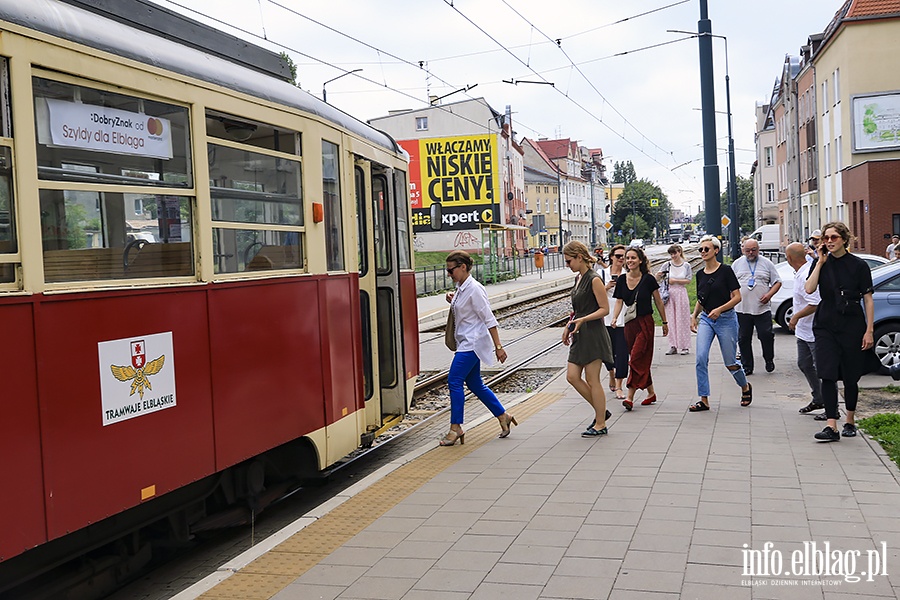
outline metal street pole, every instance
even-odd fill
[[[734,150],[734,144],[732,132],[732,115],[730,105],[730,80],[728,68],[728,53],[727,38],[723,36],[711,36],[720,37],[725,41],[726,87],[726,108],[728,123],[728,147],[729,169],[728,194],[729,204],[729,216],[731,220],[729,232],[732,259],[740,258],[741,252],[739,241],[739,215],[737,199],[735,159]]]
[[[706,217],[706,228],[709,235],[721,236],[720,185],[717,161],[713,56],[712,57],[711,21],[708,17],[708,9],[707,0],[699,0],[700,8],[700,19],[698,23],[698,34],[700,69],[703,144],[704,158],[704,190]]]

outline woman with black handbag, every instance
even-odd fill
[[[440,441],[440,446],[452,446],[458,441],[464,445],[463,423],[465,395],[463,389],[464,383],[499,420],[501,428],[500,438],[508,437],[511,425],[517,425],[515,418],[507,413],[495,394],[485,385],[481,377],[480,366],[482,361],[492,366],[494,357],[502,363],[507,359],[507,354],[500,341],[497,321],[492,312],[484,286],[469,275],[474,262],[466,251],[454,251],[446,258],[446,269],[451,279],[456,285],[456,290],[447,294],[446,298],[449,303],[452,317],[448,322],[448,329],[452,324],[453,336],[446,336],[447,347],[455,352],[448,376],[451,401],[451,421],[450,430]]]

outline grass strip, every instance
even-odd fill
[[[900,466],[900,414],[888,413],[882,413],[858,421],[857,425],[878,442],[887,453],[890,459]]]

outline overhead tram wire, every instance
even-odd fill
[[[604,96],[589,78],[585,75],[568,54],[566,50],[562,47],[561,39],[555,40],[548,35],[513,7],[509,4],[508,0],[501,0],[507,7],[530,26],[534,30],[551,42],[555,42],[556,47],[562,52],[564,57],[568,60],[571,67],[575,69],[604,102],[627,124],[633,128],[641,137],[649,142],[664,154],[668,152],[644,134],[636,127]]]
[[[627,22],[634,19],[641,17],[682,4],[692,1],[690,0],[681,0],[681,1],[634,15],[581,32],[559,38],[562,40],[567,40],[602,29]],[[453,60],[494,53],[504,51],[500,49],[494,49],[490,50],[486,50],[430,59],[429,62],[438,62],[448,60]],[[531,47],[537,45],[550,44],[557,45],[556,40],[551,40],[535,44],[525,44],[508,47],[513,50]]]
[[[669,167],[650,154],[620,133],[602,119],[566,93],[553,86],[555,90],[573,104],[636,150],[664,169],[671,171]],[[449,6],[468,22],[496,44],[547,84],[551,83],[542,75],[523,61],[508,48],[481,27],[456,7],[451,0],[443,0]],[[640,134],[642,138],[652,143],[664,153],[668,153],[639,131],[626,120],[627,124]],[[686,185],[691,185],[676,174],[674,175]]]
[[[164,0],[169,4],[180,8],[190,13],[199,15],[204,18],[244,34],[255,39],[262,40],[279,48],[295,53],[316,63],[330,67],[342,72],[351,73],[337,65],[316,57],[287,45],[262,36],[254,32],[242,28],[182,4],[174,0]],[[481,128],[487,128],[490,133],[490,128],[485,124],[453,112],[440,105],[430,105],[419,97],[364,76],[353,72],[354,77],[372,84],[380,88],[387,89],[402,96],[413,100],[418,103],[426,103],[426,107],[432,107],[454,115],[458,119],[468,122]],[[411,63],[350,36],[322,24],[316,23],[357,42],[411,66],[421,70],[419,63]],[[541,135],[539,131],[520,122],[519,125]],[[438,80],[449,87],[455,87],[442,78],[435,76]],[[305,17],[290,9],[285,9],[301,17]]]

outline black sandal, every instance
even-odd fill
[[[748,381],[748,388],[746,391],[742,391],[741,400],[741,406],[745,407],[749,406],[752,402],[752,386]]]
[[[824,404],[819,404],[811,401],[808,405],[798,410],[800,414],[806,414],[813,411],[824,409]]]
[[[709,405],[702,402],[703,401],[699,401],[689,407],[689,411],[692,412],[708,411],[710,409]]]

